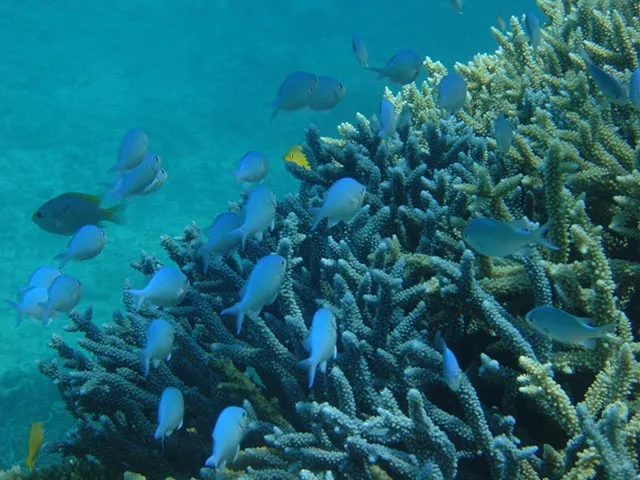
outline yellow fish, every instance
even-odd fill
[[[306,156],[303,151],[301,145],[295,145],[291,147],[283,157],[283,160],[286,162],[292,163],[301,167],[307,170],[311,170],[311,167]]]
[[[42,446],[44,437],[44,430],[42,422],[33,422],[30,429],[28,445],[28,455],[25,461],[26,466],[32,471],[36,461],[39,452]]]

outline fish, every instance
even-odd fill
[[[306,107],[311,96],[318,84],[318,79],[316,75],[312,73],[304,71],[298,71],[291,74],[283,81],[278,90],[275,100],[267,104],[273,108],[271,119],[272,121],[276,115],[280,110],[289,111],[294,111]]]
[[[252,190],[249,194],[244,209],[244,219],[241,225],[227,234],[229,236],[239,236],[242,250],[245,248],[246,240],[250,237],[255,237],[258,241],[262,240],[264,231],[274,228],[277,204],[276,197],[272,190],[265,186],[261,185]]]
[[[365,68],[368,67],[368,52],[365,44],[362,39],[359,35],[354,33],[352,40],[352,48],[353,52],[361,67]]]
[[[443,355],[443,363],[442,372],[443,378],[452,391],[457,391],[459,388],[463,378],[463,373],[460,368],[455,354],[448,348],[440,332],[437,332],[434,341],[434,347]]]
[[[593,320],[589,318],[578,317],[560,309],[549,305],[532,308],[525,316],[525,321],[532,327],[539,332],[552,339],[561,343],[570,344],[577,344],[589,349],[595,348],[596,344],[596,339],[605,337],[615,332],[616,325],[615,322],[605,325],[597,327],[592,326]]]
[[[378,74],[377,80],[387,78],[392,82],[401,85],[406,85],[413,82],[419,75],[423,67],[422,60],[418,54],[411,50],[406,49],[397,53],[388,60],[384,67],[367,67],[365,68]]]
[[[311,231],[315,230],[321,221],[326,218],[328,221],[328,229],[342,221],[349,222],[358,212],[362,206],[366,193],[366,187],[350,177],[345,177],[335,182],[326,193],[322,206],[311,210],[313,217]]]
[[[326,308],[319,308],[314,315],[309,336],[303,341],[303,345],[310,355],[308,358],[298,363],[299,367],[308,371],[308,385],[311,389],[315,379],[316,371],[318,367],[323,374],[326,373],[327,365],[328,360],[337,358],[337,324],[335,316],[332,311]]]
[[[63,274],[55,279],[50,286],[48,290],[48,299],[38,304],[43,308],[41,319],[47,327],[51,322],[54,312],[65,313],[69,313],[74,310],[81,298],[83,287],[81,282],[76,278],[67,274]]]
[[[242,407],[230,406],[222,410],[217,419],[212,434],[212,455],[206,460],[205,465],[216,470],[225,468],[227,462],[235,462],[239,453],[240,445],[249,428],[249,419],[247,413]]]
[[[27,287],[18,288],[20,292],[25,292],[33,288],[41,287],[42,288],[48,289],[53,281],[63,273],[60,270],[54,267],[48,266],[40,266],[30,275]]]
[[[123,172],[131,169],[139,165],[143,160],[148,150],[148,136],[140,129],[134,128],[125,133],[121,141],[117,156],[116,165],[109,169],[109,172]]]
[[[629,98],[626,87],[615,77],[594,63],[583,48],[580,51],[580,55],[585,63],[587,70],[597,87],[607,99],[618,105],[622,105],[628,102]]]
[[[294,164],[306,170],[311,170],[311,166],[303,149],[302,145],[294,145],[287,151],[283,157],[283,161]]]
[[[173,326],[167,321],[161,318],[153,319],[147,330],[146,343],[144,348],[140,353],[141,362],[143,369],[143,373],[146,378],[152,365],[154,369],[159,366],[161,361],[170,361],[172,354],[172,350],[175,338],[175,334]]]
[[[496,23],[500,31],[504,32],[503,33],[507,31],[507,24],[506,22],[500,13],[496,11],[495,14]]]
[[[525,27],[530,42],[534,50],[538,48],[541,43],[541,31],[540,22],[538,18],[535,14],[531,12],[527,12],[524,19]]]
[[[44,427],[43,422],[32,422],[30,429],[28,443],[28,452],[25,464],[31,473],[33,470],[37,457],[43,444],[44,436]]]
[[[148,153],[142,162],[134,168],[123,173],[111,186],[110,190],[103,198],[103,200],[116,201],[125,201],[130,199],[137,195],[141,195],[146,189],[150,188],[155,180],[162,165],[162,159],[156,154]]]
[[[467,86],[465,80],[458,74],[454,72],[446,75],[442,78],[438,86],[438,105],[446,111],[449,116],[458,110],[464,107],[467,95]]]
[[[84,261],[95,257],[100,254],[104,247],[106,240],[106,235],[104,230],[98,226],[94,225],[85,225],[78,230],[71,239],[65,251],[64,251],[53,258],[60,261],[59,269],[61,269],[70,261]]]
[[[161,440],[164,449],[164,439],[172,434],[175,430],[179,430],[183,426],[184,408],[184,399],[183,395],[179,389],[172,387],[166,387],[163,391],[161,395],[158,407],[158,426],[154,435],[155,440]]]
[[[397,123],[397,118],[395,112],[395,108],[392,102],[387,99],[384,96],[381,101],[379,114],[381,126],[378,136],[383,139],[392,136],[396,133]]]
[[[6,303],[14,308],[17,312],[15,326],[20,325],[24,316],[35,319],[41,320],[44,313],[44,309],[42,304],[48,302],[48,288],[40,287],[34,287],[27,290],[19,301],[19,302],[9,300],[5,300]]]
[[[123,222],[122,214],[124,206],[118,205],[105,209],[100,207],[101,199],[97,196],[76,192],[69,192],[60,195],[44,203],[32,216],[32,221],[42,229],[50,233],[65,235],[73,235],[84,225],[92,224],[101,226],[106,221],[118,224]]]
[[[640,109],[640,66],[634,72],[630,78],[628,90],[628,96],[631,103],[635,108]]]
[[[506,156],[511,147],[513,138],[513,128],[511,124],[504,115],[502,112],[493,122],[493,129],[495,138],[499,152]]]
[[[462,14],[462,0],[450,0],[450,4],[454,11],[459,14]]]
[[[181,270],[175,267],[165,266],[155,272],[148,284],[144,289],[124,289],[125,293],[138,297],[138,303],[135,310],[138,311],[145,300],[150,303],[156,306],[169,307],[178,305],[183,301],[189,288],[189,279]]]
[[[346,92],[344,84],[332,77],[322,75],[317,77],[318,81],[317,86],[311,95],[308,102],[308,107],[312,110],[320,111],[325,110],[329,110],[335,107],[340,101]]]
[[[249,151],[243,155],[236,170],[232,174],[237,182],[258,183],[264,180],[268,172],[268,158],[263,154],[256,151]]]
[[[164,186],[168,177],[168,173],[164,168],[160,168],[157,173],[156,176],[150,185],[140,192],[139,196],[148,195],[155,192]]]
[[[213,256],[212,264],[217,265],[223,257],[239,246],[240,242],[240,237],[236,235],[226,235],[230,232],[240,227],[243,221],[241,216],[234,212],[223,212],[216,217],[208,232],[208,242],[199,248],[197,254],[202,259],[203,267],[203,272],[207,274],[209,263],[209,259]]]
[[[264,307],[273,303],[278,295],[286,274],[287,262],[283,257],[275,254],[270,254],[259,259],[251,272],[241,293],[242,297],[240,301],[231,307],[223,310],[220,315],[236,315],[236,335],[240,334],[245,314],[254,321],[256,321]]]
[[[519,253],[528,245],[537,244],[553,250],[560,249],[544,237],[550,226],[550,221],[533,231],[527,231],[524,220],[518,220],[508,223],[490,218],[473,218],[468,224],[462,235],[464,239],[473,249],[482,254],[491,257],[504,257]]]

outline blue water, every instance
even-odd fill
[[[334,135],[337,123],[353,120],[354,112],[375,113],[384,84],[360,69],[350,50],[351,35],[357,31],[366,42],[372,65],[382,64],[399,49],[409,48],[443,62],[448,68],[471,59],[475,53],[493,52],[497,46],[489,31],[498,9],[505,19],[534,7],[534,1],[466,1],[463,15],[454,14],[447,0],[421,1],[235,1],[38,0],[3,0],[0,4],[0,190],[3,227],[0,231],[0,292],[12,299],[16,288],[24,285],[31,271],[61,251],[68,240],[39,230],[29,217],[42,202],[64,191],[101,192],[97,184],[109,180],[105,172],[114,162],[120,138],[129,127],[141,127],[150,137],[150,150],[160,155],[170,178],[158,194],[134,200],[128,209],[126,226],[108,228],[108,244],[104,252],[90,263],[70,265],[66,271],[82,279],[85,286],[82,306],[95,305],[95,322],[104,323],[121,303],[120,288],[128,277],[137,286],[144,282],[128,265],[143,249],[161,255],[158,241],[161,234],[178,235],[191,220],[206,225],[240,193],[229,174],[238,158],[249,149],[261,150],[272,160],[269,184],[280,195],[297,187],[282,165],[281,156],[291,145],[302,142],[305,127],[313,122],[325,135]],[[62,319],[47,329],[29,321],[14,329],[14,312],[3,307],[0,334],[0,470],[24,459],[30,422],[47,419],[47,440],[59,439],[69,422],[52,384],[38,373],[35,360],[51,356],[47,344],[51,334],[62,332]],[[278,115],[272,124],[267,106],[285,75],[300,69],[341,78],[348,92],[338,107],[327,114],[306,111]],[[40,465],[55,460],[42,456]]]

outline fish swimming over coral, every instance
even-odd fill
[[[146,343],[144,348],[140,353],[143,369],[144,376],[147,377],[151,366],[155,368],[159,366],[161,361],[168,361],[171,359],[173,346],[175,338],[175,332],[173,326],[167,321],[161,318],[153,319],[149,325],[146,336]]]
[[[28,442],[28,454],[25,463],[29,470],[32,471],[35,465],[37,457],[41,449],[44,439],[44,429],[43,422],[35,422],[31,424]]]
[[[417,53],[411,50],[405,49],[392,56],[383,67],[367,67],[365,68],[378,74],[377,80],[387,78],[392,82],[401,85],[406,85],[413,82],[419,75],[423,68],[422,59]]]
[[[291,163],[307,170],[311,170],[311,167],[306,155],[304,153],[302,145],[294,145],[284,154],[283,159],[286,162]]]
[[[234,462],[237,458],[241,443],[249,428],[249,421],[247,413],[242,407],[230,406],[221,411],[217,419],[212,434],[212,443],[213,441],[212,455],[206,460],[205,465],[211,468],[218,470],[224,469],[227,462]]]
[[[158,407],[158,426],[154,435],[154,439],[162,441],[163,447],[165,438],[171,435],[176,430],[182,429],[184,413],[184,399],[180,390],[173,387],[168,387],[163,390],[161,395]]]
[[[304,71],[298,71],[287,76],[278,89],[275,100],[269,103],[273,110],[271,120],[275,118],[276,114],[281,110],[286,111],[293,111],[298,110],[307,106],[311,96],[317,87],[318,83],[318,77],[312,73]]]
[[[95,257],[101,253],[106,242],[106,234],[104,230],[98,226],[94,225],[85,225],[78,230],[71,239],[66,249],[61,253],[56,255],[55,259],[60,260],[59,268],[61,269],[70,261],[84,261]]]

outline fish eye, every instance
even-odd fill
[[[36,217],[38,218],[42,218],[43,214],[42,216],[42,213],[39,211],[36,212]]]

